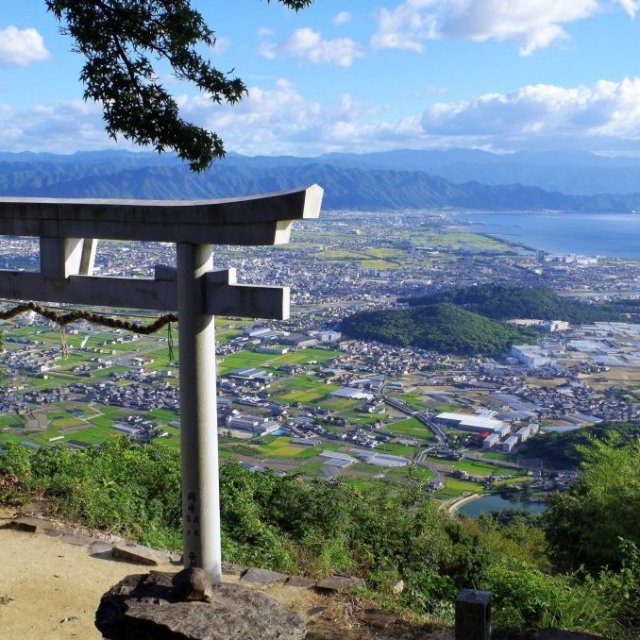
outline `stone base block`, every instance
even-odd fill
[[[128,576],[103,595],[96,616],[96,626],[107,640],[302,640],[306,635],[306,627],[302,618],[265,594],[237,585],[228,584],[214,585],[211,602],[183,602],[179,600],[172,584],[173,573],[152,572],[148,574]]]

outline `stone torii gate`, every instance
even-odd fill
[[[179,336],[183,537],[185,567],[204,567],[215,584],[222,580],[217,431],[215,342],[214,315],[283,319],[289,318],[289,287],[237,285],[234,269],[213,272],[212,245],[258,246],[288,243],[293,220],[319,217],[323,190],[315,184],[305,189],[245,198],[181,201],[12,198],[0,198],[0,235],[32,236],[40,238],[40,272],[0,271],[0,298],[179,312]],[[154,279],[105,278],[92,276],[97,239],[175,242],[178,267],[157,266]]]

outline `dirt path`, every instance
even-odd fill
[[[103,637],[94,626],[94,616],[102,594],[128,574],[145,572],[145,568],[138,565],[91,557],[87,546],[80,546],[63,542],[60,537],[51,537],[38,533],[28,533],[0,528],[0,639],[5,640],[66,640],[74,638],[82,640],[99,640]],[[6,522],[9,514],[0,514],[0,526]],[[162,570],[176,570],[170,564]]]

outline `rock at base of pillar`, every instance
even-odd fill
[[[211,602],[185,602],[180,600],[172,583],[173,573],[152,572],[148,574],[128,576],[103,595],[96,616],[95,625],[107,640],[302,640],[306,635],[305,623],[299,615],[290,611],[280,603],[264,594],[238,585],[228,584],[213,585]]]

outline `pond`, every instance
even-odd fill
[[[487,495],[463,505],[457,512],[472,517],[478,517],[485,513],[494,511],[513,510],[520,510],[531,514],[543,512],[547,507],[546,503],[509,500],[505,499],[498,495]]]

